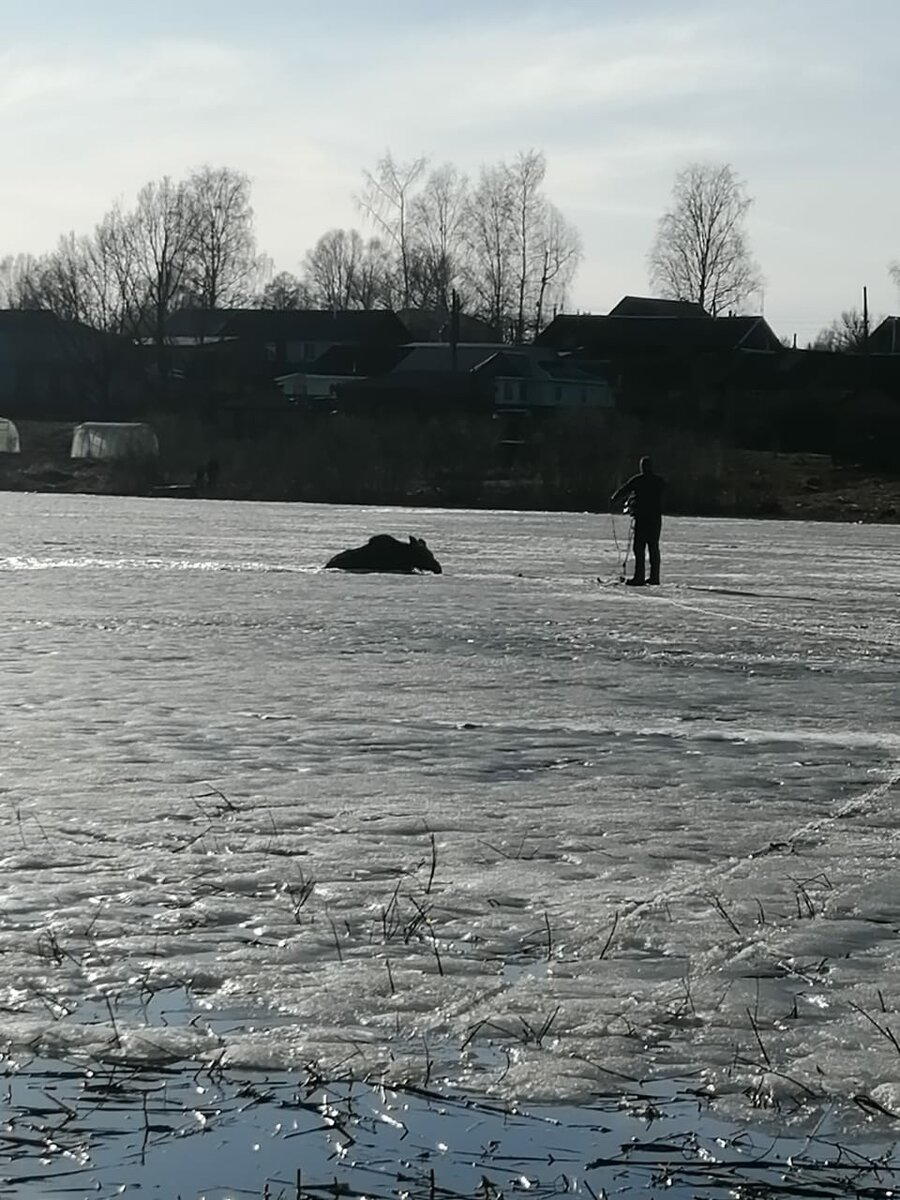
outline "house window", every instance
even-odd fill
[[[511,381],[505,381],[503,384],[503,398],[505,402],[512,403],[513,399],[513,385]]]
[[[264,348],[267,361],[273,362],[277,360],[277,343],[266,343]]]
[[[308,362],[316,358],[321,351],[320,344],[316,343],[296,340],[287,341],[286,348],[286,354],[288,361],[297,363],[302,362]]]

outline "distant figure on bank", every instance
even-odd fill
[[[330,559],[326,564],[326,569],[336,569],[359,572],[411,573],[428,571],[438,574],[442,573],[442,568],[428,547],[424,539],[410,535],[408,542],[403,542],[389,535],[375,535],[363,546],[343,551]]]
[[[631,586],[658,585],[660,581],[660,552],[659,545],[662,521],[662,494],[665,481],[653,471],[651,459],[646,455],[640,459],[639,472],[620,486],[611,498],[611,505],[625,499],[625,510],[631,513],[634,522],[633,547],[635,563],[633,577],[624,581]],[[649,579],[645,575],[645,555],[649,551],[650,569]]]
[[[207,488],[214,489],[218,480],[219,470],[219,465],[216,459],[212,458],[205,464],[201,464],[197,469],[195,473],[195,486],[199,488]]]

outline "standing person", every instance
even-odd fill
[[[660,555],[659,544],[662,521],[662,494],[665,481],[653,471],[650,456],[640,458],[639,472],[620,486],[611,498],[611,505],[626,497],[626,505],[634,520],[633,545],[635,563],[633,577],[624,581],[631,586],[658,585],[660,581]],[[650,568],[649,579],[645,577],[645,554],[649,550]]]

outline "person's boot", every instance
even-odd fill
[[[632,577],[625,580],[625,586],[645,586],[647,581],[643,578]]]
[[[652,576],[647,580],[647,584],[653,586],[660,586],[660,580],[659,576]]]

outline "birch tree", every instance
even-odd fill
[[[494,325],[501,337],[521,342],[531,338],[542,328],[549,307],[562,301],[581,258],[580,236],[542,192],[546,166],[543,155],[533,150],[521,154],[510,164],[502,163],[483,169],[468,204],[466,222],[469,251],[466,274],[476,313]]]
[[[546,172],[546,163],[542,153],[532,150],[518,155],[511,166],[504,168],[507,174],[513,227],[512,234],[515,245],[515,311],[513,322],[515,340],[521,342],[525,340],[527,313],[536,282],[537,246],[546,215],[546,202],[540,192]]]
[[[123,231],[129,254],[133,259],[136,278],[144,299],[145,320],[157,352],[157,367],[160,380],[168,375],[167,324],[170,314],[189,298],[190,258],[197,234],[195,212],[187,184],[166,177],[159,181],[146,184],[139,193],[135,210],[124,218]]]
[[[861,353],[865,347],[867,332],[867,323],[859,309],[853,309],[842,311],[840,318],[834,321],[827,327],[821,330],[812,344],[812,348],[841,353]]]
[[[364,171],[364,188],[357,198],[358,205],[374,224],[383,241],[395,251],[398,265],[398,289],[400,307],[409,307],[411,302],[414,256],[414,224],[412,216],[415,191],[423,176],[427,165],[426,157],[415,158],[406,163],[396,162],[389,151],[377,164],[374,172]]]
[[[351,309],[369,309],[380,306],[385,296],[386,277],[390,272],[390,265],[379,239],[370,239],[367,243],[357,230],[334,229],[323,235],[304,259],[304,284],[313,305],[322,308],[330,308],[336,311]]]
[[[543,328],[549,311],[553,308],[564,305],[568,289],[580,263],[582,255],[580,234],[562,215],[554,205],[548,203],[536,248],[537,268],[536,283],[532,304],[532,332],[536,335]]]
[[[665,297],[699,303],[713,317],[742,307],[747,298],[761,287],[761,277],[750,250],[744,226],[747,213],[752,203],[743,183],[728,164],[692,163],[676,174],[670,209],[659,220],[656,237],[648,257],[650,280]]]
[[[466,251],[465,230],[469,180],[449,162],[429,173],[421,192],[412,199],[410,214],[414,260],[412,293],[416,306],[450,311],[452,291],[460,289]]]
[[[477,184],[469,199],[466,222],[468,250],[467,277],[477,313],[494,326],[502,336],[509,336],[510,315],[514,308],[516,289],[515,262],[515,206],[509,173],[502,165],[482,168]]]
[[[279,310],[295,310],[314,306],[306,282],[290,272],[283,271],[276,274],[263,288],[256,298],[256,302],[261,308]]]
[[[19,254],[4,256],[0,261],[0,309],[21,309],[41,307],[37,300],[37,296],[42,265],[40,259],[31,254]]]
[[[519,154],[510,166],[506,167],[513,206],[516,287],[514,315],[512,321],[515,340],[521,342],[541,331],[547,306],[562,300],[578,265],[581,255],[580,238],[555,206],[550,203],[543,191],[547,163],[542,152],[531,150]]]
[[[261,260],[256,250],[250,180],[247,175],[226,167],[203,166],[192,172],[187,181],[185,198],[190,212],[190,236],[185,275],[185,285],[193,300],[203,308],[233,307],[246,303],[259,283]]]

